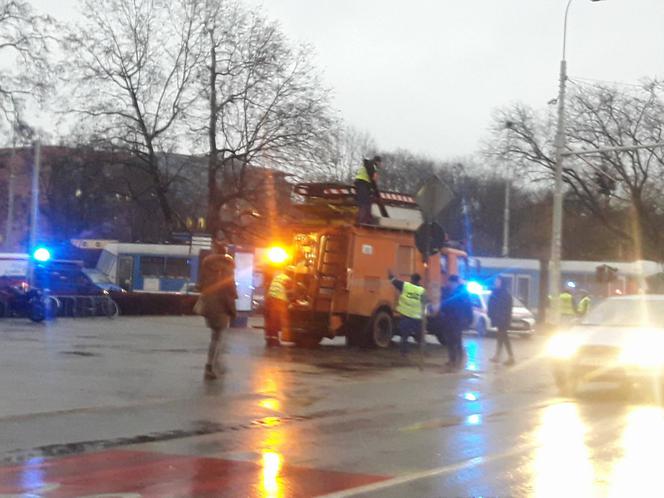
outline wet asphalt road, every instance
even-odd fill
[[[224,359],[226,374],[217,382],[203,383],[202,372],[208,337],[202,321],[196,318],[159,317],[139,318],[61,320],[49,325],[35,325],[20,321],[0,321],[0,496],[82,497],[113,493],[112,497],[219,496],[360,496],[385,497],[494,496],[637,496],[660,493],[659,460],[664,447],[664,413],[655,395],[645,390],[624,391],[610,385],[589,386],[573,399],[558,397],[541,354],[545,339],[514,340],[518,361],[516,367],[495,366],[488,361],[496,341],[467,336],[468,364],[463,373],[444,373],[445,354],[439,345],[430,343],[420,371],[415,347],[408,362],[401,361],[396,347],[386,351],[346,350],[342,340],[325,343],[313,352],[286,347],[265,351],[260,329],[233,330],[226,338]]]

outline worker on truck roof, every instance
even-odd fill
[[[416,336],[421,333],[422,327],[423,309],[422,305],[425,300],[425,291],[424,287],[420,286],[421,276],[417,273],[412,274],[409,283],[396,278],[391,271],[388,271],[388,277],[395,288],[401,292],[396,310],[400,315],[399,326],[399,330],[401,338],[400,348],[402,356],[406,356],[408,351],[407,341],[411,335]]]
[[[359,208],[357,222],[360,224],[373,224],[374,220],[371,213],[372,197],[379,197],[379,192],[377,184],[378,176],[378,171],[382,166],[382,158],[376,154],[372,160],[363,159],[363,163],[359,169],[354,182],[356,199]]]

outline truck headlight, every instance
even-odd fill
[[[573,356],[578,351],[579,343],[577,339],[570,335],[564,334],[560,334],[552,337],[547,346],[547,350],[548,356],[557,359],[567,359]]]

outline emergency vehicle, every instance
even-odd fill
[[[377,217],[377,225],[358,225],[355,221],[357,213],[353,187],[336,184],[309,183],[296,185],[294,192],[303,201],[293,206],[297,213],[292,224],[292,245],[285,250],[289,257],[285,262],[294,279],[289,308],[290,330],[282,334],[282,340],[294,342],[302,347],[313,347],[323,339],[344,336],[350,345],[388,347],[396,330],[395,323],[398,293],[388,279],[388,270],[392,270],[397,277],[407,281],[412,273],[417,272],[424,276],[428,273],[428,298],[435,306],[439,302],[440,288],[445,282],[446,275],[458,274],[460,260],[466,257],[464,251],[446,247],[430,258],[427,270],[416,247],[414,234],[423,219],[413,197],[393,192],[381,192],[381,199],[389,214],[388,218]]]

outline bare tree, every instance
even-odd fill
[[[344,183],[352,183],[363,159],[372,157],[377,152],[377,146],[374,139],[368,132],[359,130],[343,123],[339,123],[328,136],[328,140],[321,143],[320,162],[317,168],[306,177],[317,180],[336,181]]]
[[[328,134],[332,125],[328,108],[328,94],[322,87],[311,60],[309,47],[292,47],[276,23],[268,21],[256,11],[247,11],[238,3],[221,0],[207,0],[206,5],[206,29],[208,62],[207,73],[201,80],[201,92],[207,103],[205,118],[208,137],[208,229],[213,233],[224,228],[220,215],[221,209],[228,203],[241,199],[251,202],[257,195],[265,195],[263,188],[251,188],[262,183],[247,182],[249,168],[256,167],[284,170],[301,175],[320,161],[316,156],[322,138]]]
[[[629,243],[638,257],[648,253],[662,258],[662,237],[661,230],[664,214],[660,200],[663,187],[664,150],[656,148],[625,152],[609,152],[583,157],[569,156],[565,161],[563,179],[575,207],[590,214],[610,230],[613,235]],[[664,103],[659,94],[663,87],[659,82],[646,83],[639,90],[626,90],[608,86],[574,86],[569,100],[566,136],[569,149],[575,150],[638,145],[662,142],[664,131]],[[521,166],[523,173],[535,174],[533,178],[551,180],[555,165],[553,145],[553,114],[539,112],[524,106],[516,105],[497,112],[494,119],[493,136],[487,148],[488,155],[498,155]],[[615,216],[616,211],[624,212],[624,216]]]
[[[67,66],[66,78],[74,83],[70,99],[74,104],[68,110],[81,116],[92,141],[126,152],[131,166],[139,168],[150,180],[148,195],[157,199],[166,231],[172,230],[178,220],[168,195],[172,185],[186,167],[185,163],[171,169],[165,160],[165,156],[183,145],[180,140],[186,116],[197,95],[192,83],[200,66],[201,3],[194,0],[86,0],[82,3],[85,22],[74,29],[66,39],[66,46],[71,64]]]
[[[52,29],[54,25],[52,18],[34,13],[28,2],[19,0],[0,0],[0,58],[3,62],[3,66],[0,70],[0,126],[19,121],[20,101],[42,96],[48,86],[50,70],[48,72]]]

